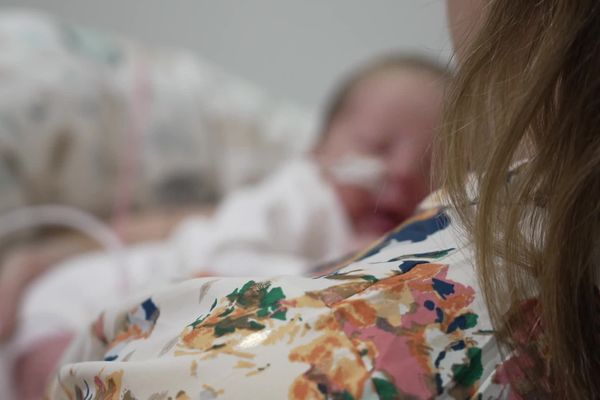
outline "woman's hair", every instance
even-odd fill
[[[390,72],[401,71],[407,71],[428,74],[441,80],[445,84],[450,75],[449,70],[437,62],[422,55],[402,54],[390,54],[378,58],[353,72],[348,75],[334,91],[325,110],[321,131],[324,136],[329,130],[333,121],[337,118],[344,108],[345,104],[353,90],[362,82],[377,75]]]
[[[436,148],[438,183],[445,186],[467,234],[473,238],[477,273],[498,338],[510,349],[514,369],[506,371],[514,389],[527,398],[546,398],[591,399],[600,397],[599,295],[596,288],[600,266],[600,2],[596,0],[539,0],[533,1],[489,0],[486,4],[481,29],[466,50],[457,76],[450,89],[444,124]]]

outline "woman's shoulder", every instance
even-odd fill
[[[278,277],[270,279],[229,279],[207,278],[188,281],[155,294],[130,308],[105,313],[87,340],[103,343],[102,351],[94,356],[105,360],[98,363],[74,363],[60,371],[61,389],[86,390],[101,382],[104,388],[114,385],[136,397],[147,397],[159,392],[171,395],[197,393],[200,383],[204,394],[219,394],[225,398],[243,398],[249,393],[274,398],[395,398],[403,396],[429,398],[441,395],[458,398],[469,397],[484,389],[487,396],[502,387],[490,384],[498,356],[487,316],[468,258],[468,249],[459,248],[452,229],[452,217],[445,208],[435,208],[419,214],[354,258],[317,277]]]

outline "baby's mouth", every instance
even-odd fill
[[[363,228],[364,230],[378,234],[384,234],[395,228],[402,222],[407,218],[399,214],[394,212],[384,211],[379,210],[375,212],[366,216],[363,221]]]

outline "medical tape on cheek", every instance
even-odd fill
[[[356,155],[352,155],[344,158],[330,166],[329,171],[334,180],[339,183],[346,184],[363,188],[372,192],[377,192],[383,183],[385,176],[385,167],[383,161],[373,157]]]

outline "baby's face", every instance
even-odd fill
[[[430,187],[431,148],[434,135],[441,119],[443,88],[440,79],[427,73],[397,70],[379,73],[360,82],[349,94],[342,109],[332,122],[324,140],[316,150],[317,158],[327,172],[338,163],[351,159],[371,159],[381,166],[381,172],[370,188],[337,178],[334,174],[327,174],[354,225],[356,234],[365,236],[382,234],[393,228],[412,214],[419,202],[428,194]]]

